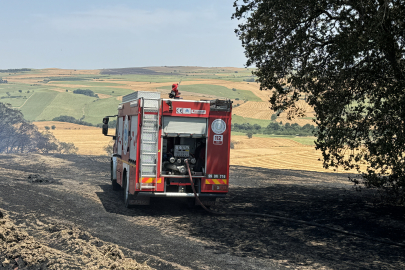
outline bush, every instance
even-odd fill
[[[253,136],[253,132],[249,132],[247,133],[246,134],[247,136],[250,140]]]
[[[86,89],[77,89],[72,92],[75,94],[80,94],[88,96],[93,97],[99,98],[97,94],[95,94],[92,90]]]
[[[244,79],[244,81],[249,82],[255,82],[255,78],[253,77],[249,77],[251,78]]]
[[[59,142],[59,145],[58,150],[60,153],[61,154],[77,154],[78,148],[72,143]]]

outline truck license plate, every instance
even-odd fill
[[[213,185],[212,186],[212,190],[228,190],[228,186],[226,185],[219,185],[215,184]]]

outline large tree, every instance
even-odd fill
[[[255,65],[258,69],[254,72],[263,90],[273,90],[270,100],[272,109],[287,111],[290,117],[300,116],[306,113],[295,104],[301,98],[305,96],[308,103],[314,108],[318,127],[316,147],[322,151],[324,167],[341,166],[347,169],[358,168],[363,174],[362,182],[367,186],[381,188],[397,192],[404,203],[405,195],[405,16],[405,1],[401,0],[244,0],[234,2],[236,10],[232,17],[240,20],[240,24],[235,31],[242,42],[247,59],[247,66]],[[365,161],[364,169],[359,166],[360,161]]]
[[[64,143],[57,140],[52,133],[48,132],[41,133],[35,125],[26,121],[20,111],[11,108],[4,103],[0,103],[0,153],[15,153],[38,152],[47,153],[60,151],[61,153],[72,154],[76,153],[78,149],[74,145],[73,143]]]

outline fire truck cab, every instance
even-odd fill
[[[103,119],[103,134],[107,136],[109,117],[116,117],[117,122],[114,140],[113,154],[111,158],[111,177],[113,190],[124,190],[124,200],[126,207],[133,205],[149,205],[151,197],[171,197],[188,198],[194,202],[195,196],[192,190],[188,169],[190,170],[196,192],[201,202],[205,205],[214,205],[217,198],[223,197],[228,193],[231,132],[231,120],[232,102],[228,100],[203,100],[161,99],[160,93],[138,91],[123,97],[116,116],[108,116]]]

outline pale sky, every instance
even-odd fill
[[[233,4],[234,0],[142,0],[109,0],[0,0],[0,69],[19,68],[52,68],[89,69],[160,66],[244,67],[246,60],[241,43],[233,32],[239,22],[230,18],[234,11]]]

